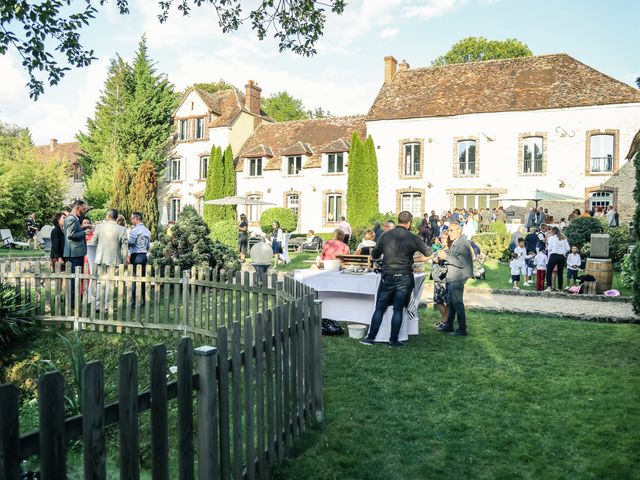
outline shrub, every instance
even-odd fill
[[[507,231],[506,224],[502,222],[493,222],[490,227],[490,229],[492,233],[501,234],[507,233]]]
[[[275,207],[274,208],[270,208],[264,211],[261,216],[259,221],[260,229],[266,234],[271,234],[273,231],[272,225],[274,221],[278,221],[282,230],[285,232],[293,232],[297,227],[297,217],[290,208]]]
[[[104,220],[108,209],[104,208],[94,208],[90,210],[89,210],[86,215],[93,223]]]
[[[629,288],[633,287],[633,284],[635,273],[633,266],[633,258],[632,254],[626,254],[623,258],[621,265],[621,272],[620,279],[623,285]]]
[[[610,257],[614,265],[620,263],[628,251],[629,246],[631,242],[631,237],[629,229],[627,226],[613,227],[606,226],[603,232],[609,235],[609,247]]]
[[[9,344],[17,338],[24,335],[26,327],[30,324],[29,317],[35,307],[32,303],[26,300],[15,287],[0,282],[0,345],[5,346]]]
[[[489,258],[496,260],[502,260],[505,254],[508,249],[511,237],[509,233],[482,233],[474,235],[472,239]]]
[[[170,236],[164,233],[160,235],[158,241],[154,242],[150,252],[150,257],[154,264],[160,267],[179,267],[183,270],[187,270],[194,266],[207,266],[213,268],[221,268],[228,272],[235,272],[241,267],[236,252],[225,245],[210,238],[210,229],[192,206],[186,206],[179,215],[176,223],[171,230]]]
[[[603,232],[604,226],[602,222],[596,218],[579,217],[571,222],[564,230],[564,234],[566,235],[568,241],[571,246],[576,245],[580,250],[586,243],[590,242],[591,234],[598,234]]]
[[[219,242],[229,247],[234,250],[237,250],[238,246],[238,239],[237,224],[235,221],[227,220],[223,220],[213,224],[211,227],[211,236],[212,240]]]

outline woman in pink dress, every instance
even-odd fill
[[[333,239],[326,242],[323,246],[321,257],[321,260],[335,260],[337,255],[348,255],[350,252],[348,245],[343,242],[344,238],[344,232],[340,229],[335,229]]]

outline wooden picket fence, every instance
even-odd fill
[[[20,478],[22,461],[37,455],[40,466],[40,479],[66,479],[66,453],[69,442],[80,439],[83,446],[84,474],[86,479],[106,479],[106,450],[105,427],[118,424],[119,433],[120,479],[137,479],[140,475],[139,416],[150,409],[152,479],[169,479],[169,446],[168,403],[177,401],[178,460],[177,468],[180,479],[265,479],[270,467],[282,461],[302,433],[310,426],[322,419],[321,334],[321,306],[313,290],[288,278],[279,283],[275,277],[261,278],[246,274],[225,279],[217,272],[196,271],[170,276],[152,274],[132,276],[128,270],[93,274],[52,272],[31,267],[3,268],[0,279],[18,286],[38,304],[38,319],[84,328],[146,331],[161,330],[187,333],[177,346],[177,381],[167,382],[167,353],[164,345],[155,346],[150,353],[150,389],[139,394],[137,359],[132,352],[120,357],[118,401],[105,405],[103,365],[99,362],[87,363],[82,374],[82,415],[65,418],[65,389],[63,377],[58,371],[41,376],[38,387],[40,430],[20,435],[19,429],[19,397],[17,387],[11,384],[0,385],[0,480]],[[117,301],[104,320],[92,315],[81,316],[85,304],[78,281],[114,282],[120,300],[120,288],[128,292],[134,281],[138,283],[134,307],[120,310]],[[73,274],[76,282],[75,316],[62,315],[63,291],[71,292],[67,284]],[[193,349],[191,337],[200,337],[216,345]],[[142,284],[146,284],[144,311],[140,301]]]

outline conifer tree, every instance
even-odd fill
[[[214,145],[211,149],[210,153],[205,192],[204,197],[205,201],[224,197],[223,160],[221,148]],[[224,219],[224,206],[212,205],[204,205],[204,219],[207,225],[211,226],[217,222]]]
[[[354,226],[360,226],[361,221],[359,211],[362,207],[361,201],[364,188],[366,188],[363,165],[364,146],[358,133],[354,132],[352,135],[348,159],[348,171],[346,200],[347,208],[347,220]]]
[[[125,162],[121,162],[118,167],[115,174],[111,192],[110,206],[116,209],[128,219],[131,213],[130,204],[131,206],[131,198],[130,198],[132,178],[132,168]]]
[[[224,174],[223,193],[223,197],[236,195],[236,180],[233,153],[230,145],[224,150],[223,163]],[[236,220],[236,207],[233,205],[228,205],[225,209],[225,220]]]
[[[377,156],[374,142],[371,135],[369,135],[364,146],[365,159],[364,168],[364,173],[366,180],[364,187],[364,193],[362,219],[366,222],[375,215],[379,213],[378,194],[378,167]]]
[[[145,225],[151,232],[152,238],[156,237],[157,224],[158,218],[158,210],[156,194],[157,182],[157,174],[153,164],[150,160],[146,160],[139,169],[135,177],[131,194],[131,212],[138,211],[142,213]]]

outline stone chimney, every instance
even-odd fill
[[[405,61],[407,60],[403,60],[399,65],[399,71],[407,71],[410,67],[410,65]]]
[[[261,89],[253,80],[249,80],[246,86],[245,105],[248,111],[254,115],[260,116]]]
[[[392,56],[385,56],[384,59],[385,64],[384,77],[384,82],[387,83],[391,82],[396,72],[397,64],[397,60]]]
[[[58,142],[58,140],[56,139],[50,139],[50,143],[49,148],[50,146],[50,151],[53,152],[57,146]]]

